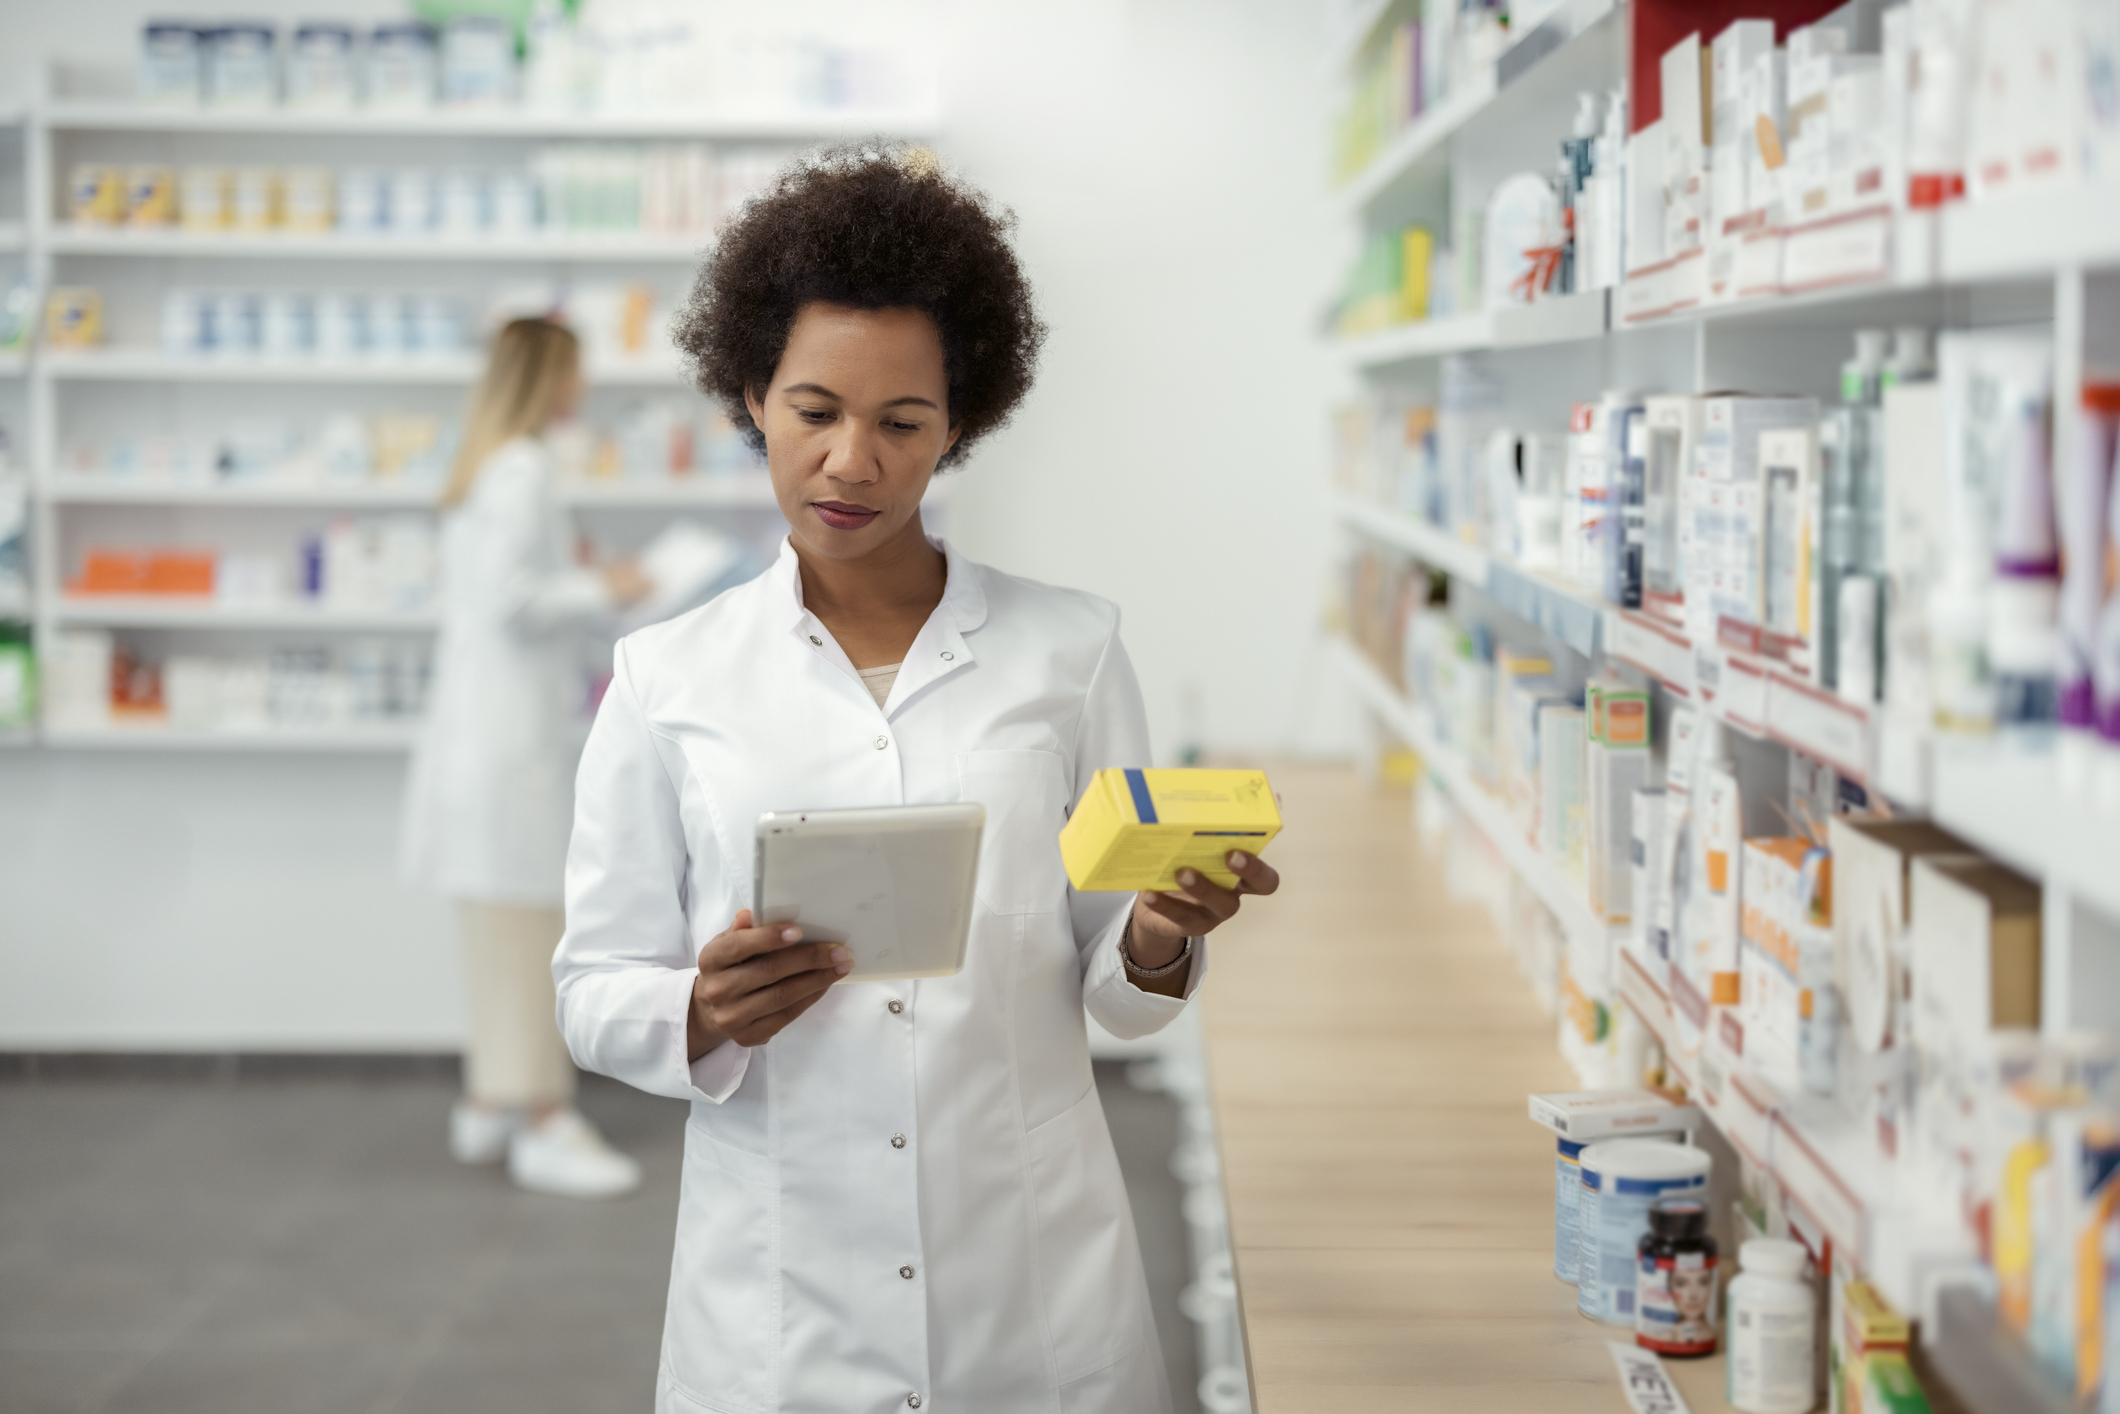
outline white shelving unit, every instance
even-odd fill
[[[67,594],[59,596],[49,611],[54,623],[152,629],[310,631],[336,633],[359,632],[426,632],[436,627],[440,619],[434,611],[358,611],[297,603],[275,604],[219,603],[209,597],[96,595]]]
[[[499,261],[593,263],[696,264],[712,243],[704,237],[573,233],[439,237],[405,237],[335,233],[199,234],[160,228],[88,227],[69,225],[53,230],[48,247],[57,254],[223,260]],[[6,231],[0,228],[0,250],[5,248]]]
[[[460,398],[482,370],[477,356],[372,358],[172,357],[153,344],[157,322],[141,290],[187,284],[290,284],[372,281],[394,266],[385,287],[496,284],[602,267],[602,278],[656,282],[668,298],[712,244],[707,236],[545,231],[473,239],[325,233],[202,234],[175,228],[83,227],[63,218],[63,179],[78,149],[114,161],[127,134],[139,136],[145,155],[165,154],[175,138],[188,161],[254,161],[262,143],[292,137],[330,143],[334,162],[404,161],[407,140],[433,140],[461,162],[467,145],[493,141],[497,160],[520,162],[527,143],[551,141],[666,141],[794,147],[883,133],[919,139],[940,126],[934,110],[830,110],[753,113],[566,113],[524,109],[324,112],[156,107],[61,95],[58,65],[44,76],[53,93],[11,116],[23,143],[26,210],[0,213],[0,253],[20,252],[33,280],[105,287],[110,344],[90,349],[0,355],[0,379],[20,378],[27,406],[20,462],[31,469],[34,577],[27,604],[16,606],[40,640],[75,626],[172,633],[311,635],[329,643],[348,633],[428,634],[436,615],[339,614],[307,604],[263,605],[67,594],[64,559],[88,528],[122,524],[128,537],[160,516],[182,515],[183,539],[258,535],[260,513],[431,513],[435,487],[386,484],[332,485],[259,479],[190,486],[60,472],[60,445],[85,430],[75,407],[104,409],[139,390],[141,405],[175,409],[196,401],[224,419],[232,398],[257,389],[261,406],[309,407],[328,397],[439,407]],[[565,487],[564,501],[624,538],[658,515],[753,516],[776,506],[763,477],[702,474],[690,478],[597,480]],[[196,733],[128,725],[33,732],[49,746],[218,751],[381,751],[401,747],[408,729]],[[592,357],[583,371],[592,391],[683,394],[689,380],[674,350],[633,358]]]
[[[347,510],[352,511],[433,510],[438,487],[381,483],[326,483],[238,479],[207,484],[184,484],[77,474],[47,479],[45,497],[55,505]],[[762,476],[697,474],[658,480],[636,478],[564,483],[559,490],[560,501],[572,507],[659,510],[771,509],[777,505],[769,482]]]
[[[291,728],[250,730],[199,731],[159,725],[129,725],[89,726],[45,725],[40,740],[45,747],[70,750],[123,751],[339,753],[403,753],[411,749],[419,731],[416,723],[310,730]]]
[[[113,382],[366,385],[468,385],[477,379],[483,364],[476,356],[429,355],[397,358],[358,358],[236,356],[204,357],[173,356],[156,349],[121,347],[46,352],[35,363],[36,372],[54,382]],[[583,374],[592,387],[676,387],[684,372],[674,356],[587,360]]]
[[[801,109],[769,114],[719,114],[711,112],[587,113],[549,112],[526,107],[462,110],[441,109],[324,111],[277,107],[252,110],[193,107],[151,107],[125,101],[59,100],[45,104],[39,117],[52,130],[284,136],[688,140],[737,143],[778,142],[801,144],[862,137],[877,133],[918,136],[934,133],[938,116],[930,110]]]
[[[2013,199],[1946,207],[1929,233],[1910,223],[1893,240],[1934,239],[1934,260],[1920,279],[1901,261],[1866,278],[1829,279],[1803,293],[1711,302],[1684,260],[1605,290],[1401,326],[1338,345],[1358,378],[1433,392],[1442,358],[1475,353],[1509,390],[1504,425],[1560,432],[1569,405],[1614,385],[1683,392],[1723,387],[1830,393],[1856,327],[1918,323],[1937,328],[2047,322],[2057,338],[2055,406],[2073,406],[2093,342],[2109,364],[2120,352],[2091,318],[2087,285],[2120,267],[2120,180],[2025,189]],[[1973,845],[2043,883],[2045,1027],[2120,1026],[2120,829],[2051,755],[2012,744],[1953,739],[1890,720],[1882,709],[1843,701],[1770,662],[1691,641],[1680,628],[1516,565],[1406,511],[1341,495],[1333,511],[1354,541],[1388,549],[1449,576],[1491,621],[1653,683],[1743,734],[1824,761],[1898,808],[1925,811]],[[1907,1190],[1848,1112],[1826,1097],[1780,1092],[1751,1068],[1711,1010],[1689,1020],[1661,974],[1591,912],[1574,882],[1538,850],[1421,709],[1347,641],[1337,642],[1332,656],[1348,689],[1385,733],[1409,745],[1460,816],[1552,913],[1573,945],[1608,948],[1622,1002],[1658,1037],[1678,1074],[1731,1144],[1781,1181],[1806,1227],[1852,1255],[1902,1309],[1917,1310],[1921,1264],[1970,1259],[1958,1221]],[[1462,184],[1476,200],[1508,170],[1549,170],[1581,89],[1613,87],[1625,62],[1624,6],[1572,0],[1553,14],[1546,43],[1513,45],[1491,78],[1461,89],[1408,127],[1341,194],[1349,220],[1381,230],[1418,218],[1440,231]],[[1337,41],[1342,47],[1374,43],[1382,9]]]

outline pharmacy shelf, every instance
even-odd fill
[[[1956,282],[2037,278],[2067,266],[2120,266],[2120,180],[2059,182],[1988,201],[1952,203],[1941,216],[1939,265],[1943,280]]]
[[[27,353],[19,350],[0,350],[0,377],[23,377],[28,371],[29,365]]]
[[[409,750],[419,736],[416,723],[310,729],[276,728],[205,730],[179,728],[160,723],[115,723],[103,726],[44,726],[42,744],[58,749],[208,752],[297,752],[342,753],[401,752]]]
[[[1396,549],[1481,591],[1503,610],[1548,633],[1584,656],[1596,656],[1603,644],[1606,606],[1596,597],[1495,558],[1412,515],[1375,506],[1352,497],[1340,497],[1338,509],[1342,522],[1361,535]]]
[[[1553,861],[1546,858],[1508,816],[1505,806],[1476,780],[1463,756],[1436,739],[1426,712],[1411,704],[1358,649],[1344,639],[1334,639],[1330,645],[1337,667],[1361,699],[1387,728],[1420,756],[1423,766],[1539,898],[1572,937],[1617,947],[1618,933],[1591,911],[1584,896]]]
[[[1565,0],[1541,23],[1517,37],[1491,67],[1466,79],[1456,90],[1405,128],[1360,172],[1347,183],[1339,196],[1346,214],[1358,220],[1375,207],[1440,174],[1448,159],[1452,139],[1515,85],[1538,74],[1551,60],[1618,10],[1618,0]],[[1379,15],[1371,20],[1347,58],[1359,51]],[[1596,87],[1602,87],[1611,80],[1601,77]]]
[[[27,244],[26,230],[24,224],[18,221],[0,221],[0,252],[13,252],[25,249]]]
[[[30,617],[32,600],[26,587],[9,584],[0,587],[0,621],[21,621]]]
[[[1613,964],[1620,1000],[1641,1019],[1703,1113],[1746,1159],[1776,1176],[1790,1201],[1793,1223],[1815,1249],[1821,1237],[1849,1256],[1898,1310],[1922,1310],[1922,1278],[1940,1266],[1969,1264],[1974,1256],[1971,1240],[1935,1195],[1913,1191],[1912,1180],[1899,1181],[1885,1168],[1857,1119],[1834,1099],[1805,1093],[1786,1093],[1759,1075],[1743,1059],[1743,1032],[1733,1012],[1692,999],[1693,1025],[1681,1026],[1682,1001],[1661,962],[1646,962],[1631,947],[1617,946]]]
[[[153,349],[106,348],[91,350],[46,351],[43,366],[53,378],[65,381],[165,381],[178,382],[466,385],[477,379],[482,365],[477,358],[461,355],[364,359],[174,356]],[[636,359],[590,361],[584,372],[589,386],[670,386],[685,378],[682,363],[668,356]]]
[[[1987,854],[2049,884],[2060,884],[2075,898],[2117,921],[2120,915],[2120,818],[2100,813],[2082,780],[2064,782],[2064,772],[2055,754],[2033,754],[1986,742],[1960,742],[1938,737],[1931,758],[1931,809],[1938,823]]]
[[[295,603],[275,605],[222,604],[206,596],[148,596],[67,594],[59,597],[53,611],[56,621],[65,624],[119,627],[214,630],[289,630],[351,632],[425,632],[438,627],[439,615],[433,612],[350,611]]]
[[[712,242],[707,234],[655,235],[632,233],[526,233],[514,235],[421,236],[327,233],[194,234],[171,228],[111,228],[63,226],[53,230],[48,243],[54,252],[73,255],[229,259],[428,261],[542,261],[689,264],[700,259]]]
[[[0,750],[33,748],[38,742],[38,734],[33,727],[0,727]]]
[[[253,110],[148,106],[125,102],[61,100],[47,104],[42,115],[47,126],[58,131],[166,132],[306,136],[373,136],[615,139],[619,138],[813,142],[874,134],[925,135],[937,131],[940,119],[934,110],[819,110],[739,115],[704,113],[564,113],[525,108],[382,111],[359,109],[327,111],[280,107]]]
[[[434,510],[440,489],[431,485],[337,484],[306,481],[236,480],[194,485],[112,478],[78,474],[52,480],[45,496],[56,505],[154,506],[273,509]],[[561,483],[556,494],[561,503],[574,508],[705,509],[771,508],[777,505],[769,481],[761,475],[701,475],[686,477]]]
[[[1703,656],[1679,629],[1643,613],[1618,609],[1587,591],[1577,590],[1488,554],[1413,516],[1343,496],[1338,507],[1341,520],[1352,529],[1478,589],[1497,606],[1588,657],[1602,652],[1649,676],[1746,736],[1775,740],[1824,762],[1857,781],[1870,781],[1876,772],[1879,726],[1868,709],[1839,699],[1767,660],[1718,648]]]
[[[769,479],[762,475],[702,475],[688,477],[563,483],[558,494],[562,502],[576,509],[728,509],[778,508]]]
[[[1433,569],[1440,570],[1476,588],[1485,588],[1490,558],[1483,551],[1451,535],[1448,531],[1414,516],[1350,496],[1337,497],[1337,514],[1343,523],[1365,537],[1405,553]]]
[[[1450,139],[1491,101],[1497,91],[1496,73],[1491,68],[1472,76],[1436,106],[1430,108],[1393,138],[1365,169],[1349,181],[1339,196],[1346,215],[1358,219],[1387,195],[1394,195],[1425,177],[1437,176],[1448,158]]]
[[[155,349],[114,347],[89,350],[45,351],[42,368],[54,379],[65,381],[154,381],[187,382],[362,384],[466,384],[478,377],[480,363],[467,355],[413,359],[368,359],[172,356]]]
[[[99,505],[240,508],[310,508],[360,510],[433,509],[439,491],[431,486],[314,483],[305,481],[237,480],[197,485],[76,474],[48,481],[44,497],[56,505]]]
[[[1376,333],[1346,339],[1340,344],[1351,365],[1362,370],[1378,370],[1409,361],[1492,347],[1495,342],[1495,320],[1490,314],[1478,311],[1397,325]]]

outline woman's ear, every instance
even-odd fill
[[[951,424],[941,456],[946,456],[959,440],[962,431],[961,424]]]
[[[744,391],[744,403],[754,425],[762,431],[764,409],[762,391],[747,385]]]

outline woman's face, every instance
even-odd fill
[[[912,523],[937,463],[958,437],[949,422],[943,352],[940,334],[925,313],[905,308],[866,310],[813,302],[798,313],[770,387],[745,394],[750,415],[763,432],[776,500],[800,544],[831,559],[857,559],[894,540]]]
[[[1674,1271],[1669,1274],[1669,1285],[1674,1304],[1681,1316],[1690,1321],[1705,1319],[1713,1298],[1716,1282],[1716,1274],[1712,1269],[1687,1271]]]

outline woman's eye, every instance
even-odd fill
[[[919,424],[899,421],[894,421],[888,424],[892,430],[900,432],[916,432],[921,429]]]
[[[797,415],[803,420],[815,424],[822,424],[830,421],[833,415],[829,410],[806,408],[796,408]]]

